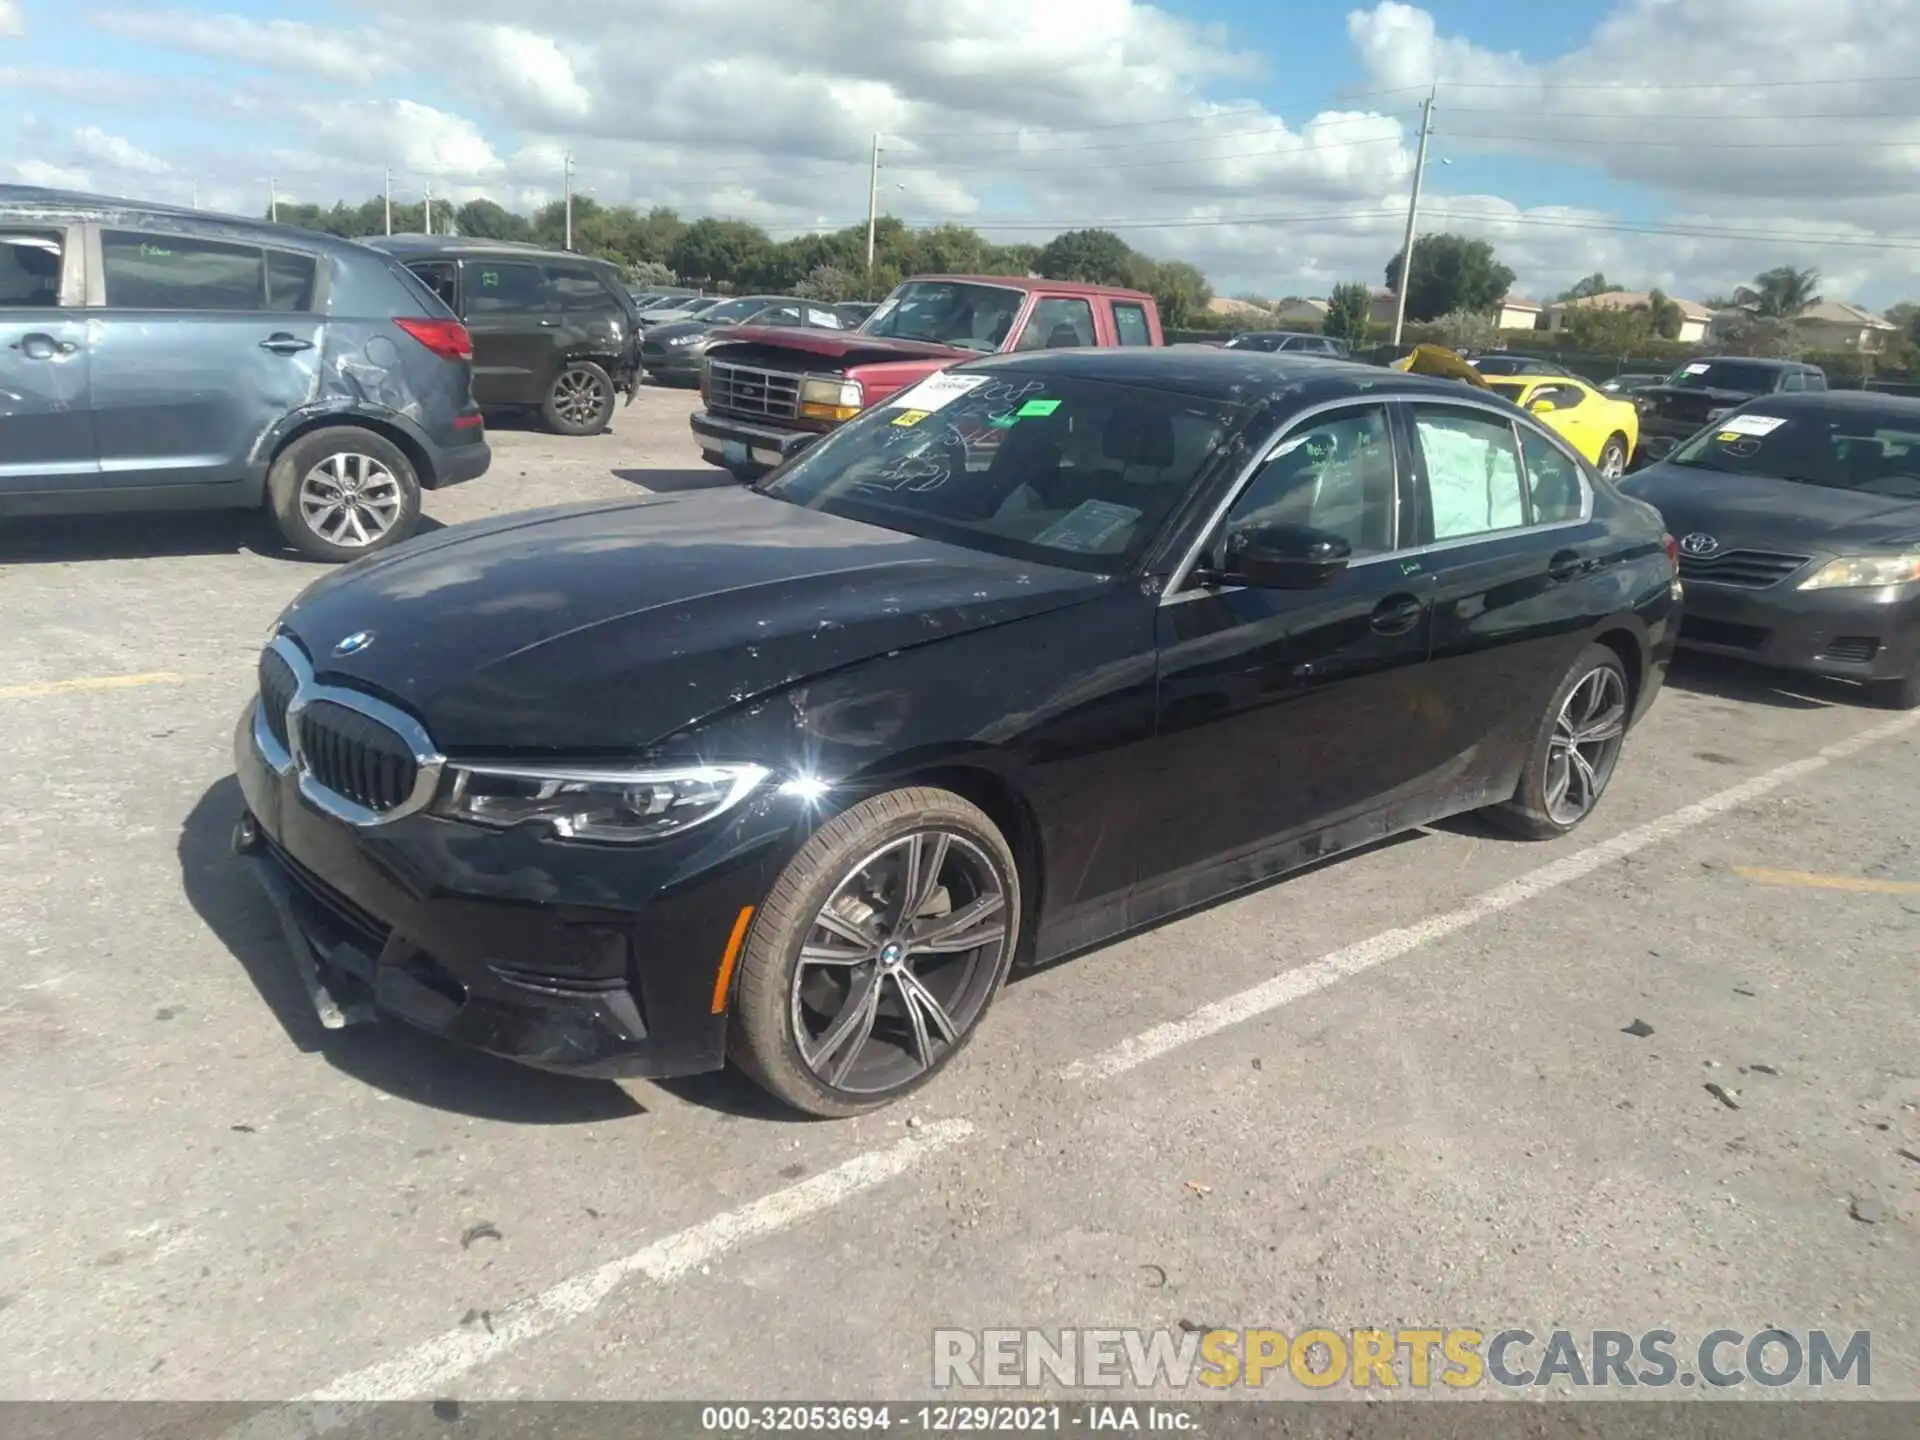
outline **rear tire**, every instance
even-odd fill
[[[1624,436],[1616,434],[1609,438],[1602,448],[1597,465],[1600,474],[1607,479],[1619,479],[1626,473],[1629,459],[1628,448]]]
[[[541,407],[542,417],[547,426],[557,433],[570,436],[582,436],[602,433],[610,423],[616,404],[616,388],[609,373],[598,364],[583,359],[566,362],[555,379]]]
[[[308,432],[283,449],[269,469],[268,506],[285,541],[307,558],[330,563],[348,562],[385,549],[411,536],[421,515],[421,488],[413,464],[399,447],[377,433],[359,426],[339,425]]]
[[[738,973],[729,1029],[729,1051],[736,1064],[778,1099],[808,1114],[838,1119],[882,1108],[927,1084],[966,1046],[1003,982],[1020,932],[1020,877],[1013,853],[989,817],[959,795],[931,787],[908,787],[873,796],[820,826],[789,864],[754,917]]]
[[[1589,643],[1555,692],[1531,745],[1513,798],[1484,812],[1489,821],[1520,838],[1546,840],[1570,833],[1598,806],[1617,763],[1629,717],[1629,684],[1619,656],[1610,647]]]

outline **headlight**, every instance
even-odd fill
[[[1845,557],[1830,561],[1797,588],[1804,590],[1877,587],[1920,581],[1920,552],[1896,555]]]
[[[601,842],[632,843],[679,833],[724,813],[746,797],[769,772],[762,766],[744,764],[634,770],[534,766],[447,765],[452,781],[436,809],[442,816],[503,830],[525,824],[543,825],[560,838]]]
[[[864,406],[863,388],[860,382],[835,378],[810,378],[802,380],[799,394],[801,415],[806,418],[834,421],[846,421],[857,415]]]
[[[671,346],[682,346],[694,343],[706,337],[697,332],[671,338],[666,343]]]

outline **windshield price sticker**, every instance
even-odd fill
[[[905,411],[897,418],[892,421],[892,425],[900,427],[909,427],[917,425],[928,417],[933,412],[923,409],[911,409]]]
[[[1692,375],[1698,375],[1705,374],[1711,366],[1704,362],[1694,362],[1683,367],[1681,374]]]
[[[918,384],[898,394],[888,402],[887,408],[932,412],[971,392],[986,383],[989,377],[982,375],[953,375],[941,373],[929,377]]]
[[[1787,418],[1756,414],[1742,414],[1723,420],[1721,424],[1721,434],[1765,436],[1787,423]]]

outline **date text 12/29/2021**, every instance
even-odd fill
[[[762,1433],[822,1433],[862,1435],[898,1432],[936,1434],[998,1434],[1131,1431],[1188,1432],[1196,1430],[1198,1406],[1130,1403],[1020,1404],[747,1404],[702,1406],[700,1428],[709,1435],[740,1436]]]

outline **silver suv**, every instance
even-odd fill
[[[419,523],[422,491],[479,477],[491,462],[481,415],[471,396],[471,344],[467,331],[431,291],[390,257],[361,244],[256,221],[33,188],[0,185],[0,514],[265,507],[293,548],[314,559],[342,562],[395,544]]]

